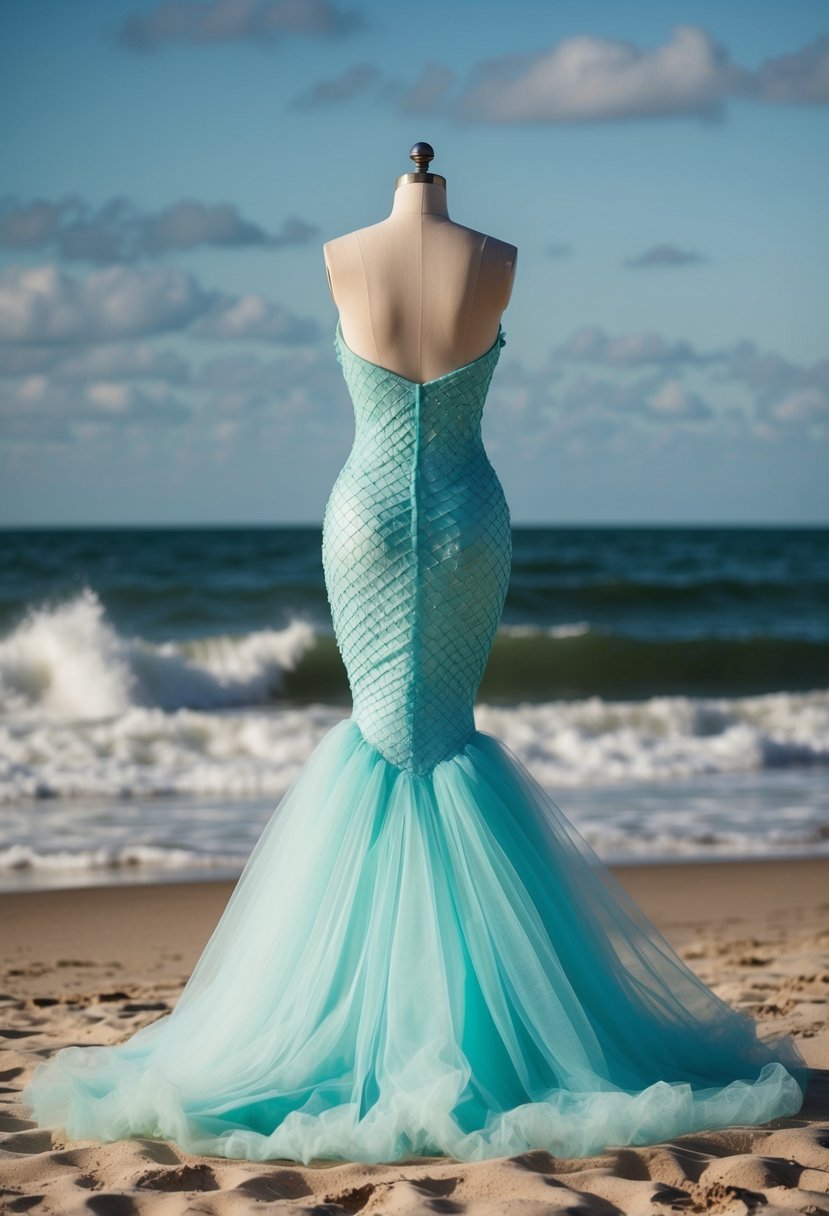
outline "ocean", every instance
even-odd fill
[[[319,526],[299,527],[30,529],[0,532],[0,889],[237,875],[279,798],[323,733],[350,709],[347,680],[334,642],[321,565]],[[605,861],[615,863],[829,854],[829,528],[572,526],[514,528],[512,577],[505,612],[476,706],[476,724],[508,744]]]

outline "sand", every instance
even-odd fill
[[[450,1213],[591,1214],[730,1213],[829,1213],[829,859],[798,860],[621,867],[615,873],[693,969],[725,999],[758,1017],[762,1031],[792,1031],[812,1071],[805,1105],[798,1115],[765,1125],[683,1136],[657,1146],[609,1149],[589,1159],[562,1159],[539,1150],[471,1165],[437,1157],[387,1165],[257,1163],[187,1156],[169,1142],[137,1138],[104,1146],[33,1126],[18,1095],[35,1062],[68,1043],[113,1043],[170,1009],[232,889],[225,883],[136,886],[0,895],[0,1002],[0,1101],[0,1212],[153,1214],[278,1212],[305,1213]]]

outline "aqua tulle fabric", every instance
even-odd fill
[[[393,1161],[406,1156],[444,1154],[473,1161],[542,1147],[557,1156],[581,1157],[611,1146],[656,1143],[690,1131],[764,1122],[800,1109],[809,1072],[792,1038],[759,1039],[757,1023],[716,996],[677,955],[516,756],[499,739],[475,729],[473,703],[503,607],[511,560],[508,508],[481,439],[481,414],[504,334],[480,358],[432,382],[414,383],[349,351],[338,328],[335,343],[355,408],[355,442],[327,503],[323,532],[323,561],[334,627],[351,683],[354,711],[325,734],[274,812],[174,1010],[116,1046],[66,1047],[38,1065],[23,1094],[40,1125],[62,1127],[73,1137],[108,1141],[134,1135],[168,1137],[190,1153],[256,1159]]]

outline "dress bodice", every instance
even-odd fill
[[[323,525],[323,561],[335,635],[349,675],[354,717],[366,737],[390,761],[413,772],[429,771],[437,762],[458,752],[474,730],[473,704],[503,608],[510,572],[511,546],[509,514],[502,487],[488,459],[481,435],[482,414],[492,375],[505,339],[502,329],[492,347],[476,359],[429,382],[414,382],[359,356],[345,344],[339,323],[334,342],[355,410],[354,444],[330,494]]]

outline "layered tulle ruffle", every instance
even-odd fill
[[[475,731],[461,752],[420,776],[390,765],[348,717],[325,735],[272,816],[174,1010],[118,1046],[68,1047],[38,1066],[24,1093],[40,1125],[61,1125],[72,1137],[112,1140],[134,1135],[169,1137],[190,1153],[257,1159],[389,1161],[413,1154],[445,1154],[472,1160],[543,1148],[559,1156],[586,1156],[611,1145],[651,1144],[693,1130],[760,1123],[800,1109],[808,1071],[791,1039],[761,1042],[754,1021],[721,1001],[685,965],[515,756],[494,737]]]

